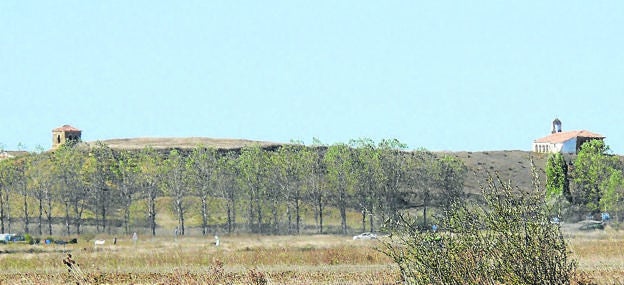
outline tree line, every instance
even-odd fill
[[[620,157],[611,154],[609,146],[601,140],[591,140],[582,145],[576,157],[566,157],[560,153],[550,154],[547,160],[545,169],[546,175],[546,192],[558,215],[571,216],[582,214],[597,215],[604,212],[613,214],[615,219],[619,222],[619,215],[624,209],[624,164]]]
[[[228,233],[243,232],[266,234],[300,234],[303,230],[303,220],[314,221],[314,232],[327,233],[325,218],[329,209],[337,211],[340,222],[338,233],[347,234],[350,230],[347,222],[348,213],[361,212],[361,230],[375,231],[387,220],[395,217],[401,210],[417,208],[422,210],[425,224],[433,209],[443,209],[464,197],[463,184],[466,167],[455,157],[435,154],[424,149],[406,152],[406,145],[394,139],[375,142],[369,139],[359,139],[344,143],[325,145],[316,140],[309,146],[296,142],[270,148],[253,145],[234,150],[217,149],[200,145],[191,149],[156,150],[148,147],[138,150],[113,149],[101,143],[90,145],[82,143],[63,145],[52,151],[36,153],[0,161],[0,232],[11,231],[12,224],[19,220],[25,233],[53,235],[53,225],[63,224],[62,235],[81,234],[85,225],[93,226],[98,233],[111,232],[111,228],[120,228],[125,234],[134,231],[136,220],[142,221],[152,235],[156,235],[159,199],[166,198],[175,214],[179,234],[186,234],[188,216],[201,217],[201,233],[207,234],[216,227]]]

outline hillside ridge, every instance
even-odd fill
[[[183,149],[188,149],[200,146],[211,147],[224,150],[239,149],[243,147],[257,144],[263,147],[275,147],[283,144],[264,141],[259,141],[244,139],[218,138],[200,137],[139,137],[137,138],[124,138],[101,140],[89,142],[87,143],[93,145],[100,142],[113,149],[123,149],[134,150],[149,147],[156,149],[178,148]]]
[[[503,180],[509,180],[515,185],[524,189],[533,188],[533,182],[531,160],[535,166],[542,186],[545,182],[545,173],[544,168],[548,154],[519,150],[495,150],[493,151],[432,151],[439,155],[449,155],[457,158],[464,162],[468,170],[465,177],[465,190],[469,193],[479,193],[481,185],[486,182],[488,175],[498,174]],[[114,149],[125,149],[134,150],[149,147],[156,149],[165,149],[170,148],[189,149],[199,146],[212,147],[225,150],[235,150],[247,146],[258,144],[263,147],[268,148],[278,147],[287,143],[281,143],[243,139],[196,137],[140,137],[138,138],[127,138],[111,139],[89,142],[90,145],[100,142]],[[573,159],[568,156],[568,160]]]
[[[514,185],[522,189],[530,189],[534,187],[532,170],[534,166],[539,178],[540,185],[544,186],[546,181],[545,168],[546,160],[549,154],[543,153],[536,153],[531,151],[511,150],[502,150],[498,151],[488,151],[470,152],[466,151],[454,152],[447,152],[439,153],[453,156],[463,161],[468,170],[464,183],[466,192],[471,193],[480,193],[480,186],[486,183],[489,175],[498,175],[502,180],[509,181]],[[573,157],[567,157],[568,161]]]

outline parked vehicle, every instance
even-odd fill
[[[580,227],[579,229],[582,230],[586,231],[593,230],[603,230],[604,228],[604,224],[601,222],[588,222]]]
[[[13,240],[11,239],[16,235],[14,234],[0,234],[0,243],[7,243]]]
[[[358,235],[353,236],[353,240],[364,240],[377,239],[377,235],[373,233],[367,232],[365,232]]]
[[[4,244],[11,242],[23,242],[26,240],[24,235],[18,234],[0,234],[0,243],[6,243]]]
[[[25,236],[20,234],[16,235],[14,235],[11,237],[11,241],[14,242],[25,242],[26,240]]]

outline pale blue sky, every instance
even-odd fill
[[[396,138],[413,148],[423,147],[432,150],[530,150],[532,141],[549,133],[554,116],[561,118],[564,130],[585,129],[605,135],[614,153],[624,154],[624,139],[622,110],[624,94],[624,1],[272,1],[0,1],[0,97],[2,101],[0,141],[6,149],[15,149],[21,141],[30,151],[37,146],[51,147],[51,129],[67,123],[83,130],[84,141],[132,137],[176,137],[195,136],[289,142],[292,138],[310,144],[314,136],[328,144],[360,138]]]

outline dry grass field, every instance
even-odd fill
[[[0,284],[66,284],[70,283],[93,284],[395,284],[399,283],[399,271],[386,256],[376,250],[376,241],[354,241],[348,236],[317,235],[309,236],[224,236],[220,238],[220,246],[215,246],[213,237],[154,238],[140,237],[136,244],[128,237],[119,238],[117,244],[113,246],[111,237],[99,236],[95,238],[106,239],[106,244],[94,246],[93,241],[81,241],[77,244],[57,245],[32,245],[18,244],[0,245],[0,262],[2,269],[0,276]],[[585,232],[566,230],[566,234],[578,263],[579,272],[596,284],[624,284],[624,232],[607,229],[603,231]],[[63,261],[69,252],[76,263],[71,270]]]
[[[624,284],[624,230],[616,231],[609,227],[602,231],[595,231],[583,232],[575,230],[578,224],[569,227],[565,230],[566,236],[575,257],[578,263],[578,271],[593,280],[594,284]]]
[[[170,238],[139,238],[136,244],[128,237],[118,240],[116,245],[109,244],[113,241],[108,237],[106,244],[95,246],[93,241],[84,241],[71,245],[25,245],[13,244],[0,246],[0,264],[4,265],[0,278],[0,284],[65,284],[69,283],[112,284],[384,284],[395,283],[398,278],[397,272],[387,257],[376,250],[374,241],[353,241],[349,236],[229,236],[221,237],[218,248],[214,243],[214,238],[186,237],[176,239]],[[79,266],[71,270],[62,261],[70,253]]]
[[[280,236],[263,236],[245,235],[221,236],[220,245],[215,246],[213,237],[190,236],[178,238],[160,234],[157,238],[140,236],[136,244],[127,236],[119,236],[117,244],[112,244],[112,236],[99,235],[88,241],[86,234],[78,238],[78,244],[52,245],[0,244],[0,284],[230,284],[399,284],[400,280],[398,269],[387,256],[376,250],[377,241],[353,241],[350,236],[322,235]],[[603,231],[584,232],[578,231],[579,225],[564,225],[565,233],[578,264],[578,272],[591,282],[585,284],[624,284],[624,231],[618,231],[608,228]],[[491,152],[466,152],[446,153],[461,159],[469,169],[466,181],[466,191],[475,194],[489,171],[498,171],[503,179],[510,179],[521,188],[531,188],[530,159],[533,159],[544,179],[543,168],[546,157],[522,151],[495,151]],[[252,141],[218,140],[195,138],[179,140],[145,138],[131,141],[121,140],[111,140],[104,143],[119,148],[140,148],[146,145],[158,149],[173,146],[191,148],[199,144],[216,146],[222,148],[239,148]],[[167,229],[173,228],[176,222],[164,209],[157,223]],[[93,239],[106,239],[106,244],[95,246]],[[266,147],[272,147],[273,143],[262,143]],[[359,220],[359,215],[348,220]],[[160,204],[171,204],[163,200]],[[66,260],[69,253],[72,260]]]

